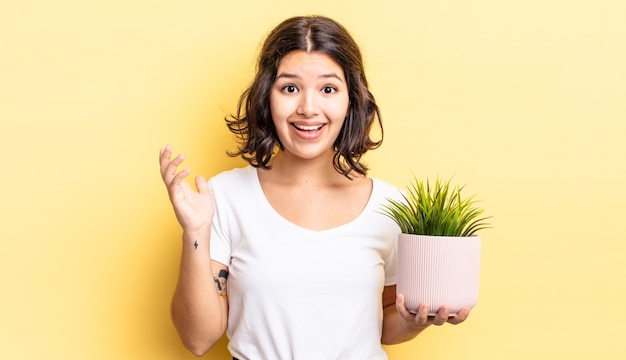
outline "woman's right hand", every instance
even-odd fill
[[[179,166],[184,162],[184,155],[180,154],[172,159],[172,146],[168,144],[164,149],[160,149],[160,170],[163,181],[168,191],[169,197],[174,209],[176,217],[185,232],[191,233],[203,230],[209,230],[214,212],[213,197],[207,182],[203,176],[196,176],[195,181],[197,191],[192,188],[184,179],[191,171],[187,168],[177,173]]]

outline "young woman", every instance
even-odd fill
[[[160,151],[161,174],[183,232],[183,249],[179,278],[172,304],[173,321],[186,347],[197,355],[205,354],[227,331],[230,352],[239,359],[387,359],[381,344],[394,344],[411,339],[430,325],[457,324],[466,319],[470,309],[464,309],[452,318],[444,305],[435,317],[428,317],[429,305],[424,303],[415,315],[405,309],[402,295],[395,293],[396,240],[399,230],[394,222],[378,212],[387,198],[399,198],[400,192],[382,180],[367,178],[367,168],[361,161],[362,154],[381,145],[370,137],[371,126],[379,126],[382,133],[379,110],[368,88],[359,47],[341,25],[326,17],[313,16],[291,18],[278,25],[268,36],[260,52],[256,76],[251,86],[241,97],[237,113],[226,124],[241,139],[240,147],[232,156],[243,156],[251,165],[219,174],[207,182],[201,175],[195,179],[197,192],[184,180],[190,170],[177,170],[185,158],[182,154],[175,157],[169,145]]]

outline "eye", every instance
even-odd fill
[[[328,85],[323,87],[322,92],[325,94],[331,94],[337,91],[337,89],[333,86]]]
[[[296,93],[298,90],[294,85],[290,84],[288,85],[283,86],[282,90],[287,93]]]

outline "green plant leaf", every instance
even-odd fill
[[[451,180],[443,181],[437,177],[433,186],[428,179],[421,181],[414,176],[413,181],[407,188],[407,192],[403,196],[402,201],[387,199],[389,203],[384,205],[381,213],[393,219],[398,225],[403,233],[424,235],[447,236],[473,236],[477,231],[489,228],[489,224],[485,221],[491,217],[480,217],[485,211],[477,206],[473,196],[464,199],[461,193],[465,186],[459,187],[451,187]]]

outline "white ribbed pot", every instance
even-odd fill
[[[415,314],[421,303],[426,303],[430,305],[431,311],[430,315],[434,315],[442,305],[448,305],[453,316],[464,307],[473,308],[476,304],[478,295],[480,264],[481,236],[461,237],[431,236],[406,234],[400,233],[398,240],[398,262],[397,293],[404,295],[406,309]]]

